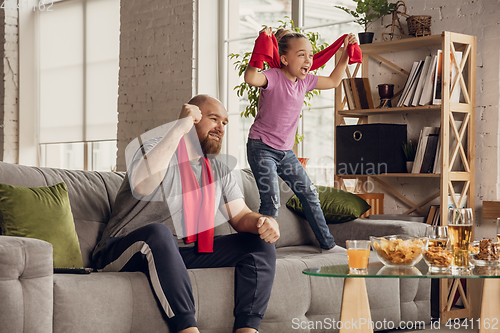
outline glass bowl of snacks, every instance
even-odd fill
[[[487,276],[495,276],[500,275],[500,253],[498,247],[498,243],[492,242],[492,239],[484,239],[480,241],[476,241],[471,243],[469,249],[469,260],[473,266],[473,274]]]
[[[372,247],[377,254],[380,261],[387,266],[412,267],[422,259],[423,251],[428,241],[426,237],[414,237],[406,235],[388,235],[390,236],[377,237],[371,236],[370,238]]]
[[[452,258],[448,240],[448,226],[428,226],[426,230],[426,236],[428,239],[428,244],[423,250],[423,256],[424,260],[428,266],[428,271],[432,273],[439,273],[447,271],[451,264]]]
[[[449,249],[445,247],[433,246],[429,246],[424,247],[423,252],[423,256],[424,260],[428,266],[428,270],[431,272],[440,272],[447,271],[451,264],[452,258],[451,253]]]
[[[484,239],[480,241],[476,241],[472,243],[472,247],[475,251],[469,252],[469,258],[471,263],[475,266],[498,266],[500,263],[500,253],[498,250],[498,243],[494,242],[490,239]],[[479,250],[475,250],[476,247]]]

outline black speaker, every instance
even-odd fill
[[[341,125],[336,127],[336,174],[347,175],[362,175],[392,173],[406,173],[406,163],[402,146],[407,140],[407,128],[406,124],[362,124],[360,125]]]

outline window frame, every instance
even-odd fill
[[[47,147],[53,145],[83,144],[83,170],[94,170],[94,147],[95,143],[117,142],[117,132],[114,138],[107,138],[96,140],[87,140],[87,51],[86,46],[88,42],[86,34],[87,28],[87,0],[50,0],[53,4],[52,10],[57,10],[57,6],[62,3],[66,5],[71,2],[76,6],[82,5],[83,24],[82,49],[83,54],[82,69],[83,74],[82,87],[83,109],[82,118],[82,140],[62,142],[42,142],[40,136],[40,34],[40,11],[19,10],[19,163],[24,165],[45,166],[46,159],[44,155]],[[117,94],[118,92],[118,81],[117,83]]]

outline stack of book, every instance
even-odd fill
[[[442,50],[437,50],[436,55],[432,56],[428,55],[424,60],[414,62],[411,69],[396,107],[410,106],[437,105],[441,104],[442,66]],[[449,102],[458,103],[460,98],[460,85],[458,84],[454,90]],[[454,82],[457,72],[452,60],[451,71],[451,83]],[[462,57],[462,52],[455,52],[455,60],[460,64]],[[450,84],[450,89],[452,88]]]
[[[441,173],[441,144],[440,127],[424,127],[421,131],[419,136],[415,158],[412,170],[412,173],[434,173],[438,174]],[[460,156],[457,156],[451,169],[453,171],[460,171],[464,169]],[[453,151],[457,143],[454,135],[450,135],[450,156]],[[462,125],[462,120],[455,120],[455,128],[460,129]],[[454,133],[451,130],[450,128],[450,133]],[[461,145],[465,145],[463,141]]]
[[[417,150],[413,166],[412,173],[436,173],[435,167],[439,165],[439,157],[435,158],[438,154],[440,139],[440,134],[439,136],[440,128],[438,127],[425,127],[421,130],[417,148]]]

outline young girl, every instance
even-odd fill
[[[315,89],[331,89],[340,85],[349,59],[347,50],[349,44],[357,43],[356,37],[352,34],[347,35],[343,42],[345,47],[339,62],[329,77],[313,75],[309,73],[313,64],[313,49],[308,39],[302,34],[280,28],[276,33],[279,55],[275,54],[274,58],[279,56],[280,68],[271,68],[262,72],[252,65],[252,58],[243,78],[247,84],[261,88],[258,106],[259,110],[250,131],[247,146],[247,157],[258,186],[261,202],[259,213],[276,218],[280,207],[278,175],[286,182],[298,197],[303,206],[305,215],[323,252],[342,252],[347,251],[336,245],[324,218],[316,189],[292,150],[298,122],[306,92]],[[262,29],[260,38],[272,37],[272,29],[269,27]],[[264,59],[269,63],[273,59]],[[256,54],[257,40],[254,54]]]

